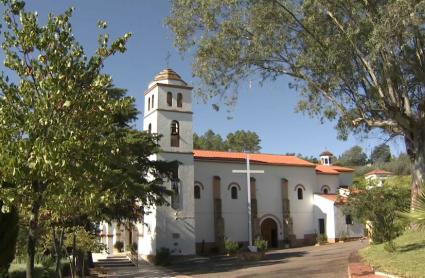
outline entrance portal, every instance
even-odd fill
[[[274,248],[278,247],[278,230],[276,221],[271,218],[266,218],[261,224],[261,232],[262,238],[268,242],[268,246]]]

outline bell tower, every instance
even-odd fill
[[[162,135],[160,142],[160,146],[164,152],[183,153],[193,152],[192,110],[192,87],[188,86],[186,82],[182,80],[180,76],[171,69],[165,69],[155,76],[154,80],[150,83],[145,94],[144,117],[144,129],[153,133],[157,133]]]
[[[172,181],[166,182],[165,187],[173,192],[172,196],[167,197],[171,206],[163,206],[154,208],[145,218],[145,222],[150,228],[151,234],[143,237],[139,251],[144,255],[154,255],[158,249],[163,247],[169,249],[172,255],[188,255],[195,254],[195,239],[194,198],[193,194],[194,180],[193,140],[192,121],[192,89],[173,69],[164,69],[150,82],[144,94],[144,117],[143,130],[161,135],[159,143],[161,149],[160,153],[153,155],[152,160],[173,161],[179,161],[178,167],[174,170]]]
[[[322,165],[326,165],[328,166],[332,165],[332,160],[334,156],[330,151],[325,150],[325,151],[320,154],[320,161]]]

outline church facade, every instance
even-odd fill
[[[101,227],[102,242],[106,244],[110,253],[114,243],[119,240],[124,241],[126,245],[137,242],[139,255],[143,257],[153,256],[162,248],[166,248],[174,255],[189,255],[223,251],[225,239],[248,244],[248,202],[247,175],[235,173],[231,170],[246,169],[246,153],[197,150],[193,150],[192,111],[192,88],[176,73],[169,68],[159,73],[149,85],[144,94],[144,130],[162,135],[160,140],[161,152],[151,158],[161,160],[177,160],[181,163],[176,171],[175,180],[165,184],[175,193],[169,199],[170,206],[153,207],[144,217],[143,223],[135,223],[131,229],[113,223],[109,224],[104,223]],[[344,215],[340,207],[346,199],[348,190],[352,183],[352,169],[332,165],[332,154],[324,151],[320,158],[321,163],[317,165],[293,156],[266,154],[249,154],[251,170],[264,170],[264,173],[252,174],[250,180],[251,229],[253,238],[266,239],[270,247],[299,246],[313,243],[319,234],[326,236],[328,241],[334,242],[342,238],[357,238],[363,236],[363,227],[353,222],[350,216]]]

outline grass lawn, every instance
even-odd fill
[[[26,276],[26,264],[24,263],[12,263],[9,269],[9,272],[10,278],[25,278]],[[56,277],[55,272],[55,267],[53,266],[49,267],[47,270],[42,268],[44,267],[40,264],[36,264],[35,266],[34,275],[35,278],[44,277],[42,278],[51,277]],[[62,263],[63,267],[63,272],[64,276],[67,276],[69,272],[69,266],[67,261],[63,259]]]
[[[379,271],[387,272],[405,277],[414,277],[416,278],[425,277],[425,231],[406,231],[403,235],[395,239],[396,248],[396,252],[389,252],[384,249],[384,244],[372,245],[365,248],[359,251],[364,260]]]

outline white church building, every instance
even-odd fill
[[[246,153],[199,150],[193,150],[192,107],[192,88],[176,73],[170,69],[165,69],[159,73],[149,85],[144,94],[144,130],[162,135],[160,141],[161,153],[155,155],[152,159],[173,161],[177,160],[181,162],[175,174],[179,181],[169,182],[164,186],[174,191],[174,195],[169,198],[170,206],[153,207],[144,217],[143,223],[135,223],[131,229],[115,223],[101,225],[101,239],[111,253],[115,241],[123,241],[126,246],[137,242],[139,256],[146,258],[155,255],[157,250],[164,248],[169,249],[172,255],[182,255],[205,254],[222,251],[225,239],[248,244],[248,204],[247,175],[231,172],[235,169],[246,169]],[[317,235],[325,234],[329,242],[334,242],[341,238],[358,238],[363,236],[363,225],[353,223],[351,217],[343,214],[339,206],[346,201],[346,195],[339,192],[347,192],[352,183],[352,169],[332,165],[332,154],[324,151],[320,157],[320,164],[315,164],[293,156],[254,153],[249,155],[251,170],[263,170],[264,173],[251,175],[250,182],[252,235],[254,239],[259,238],[267,240],[269,247],[297,246],[313,244]]]

